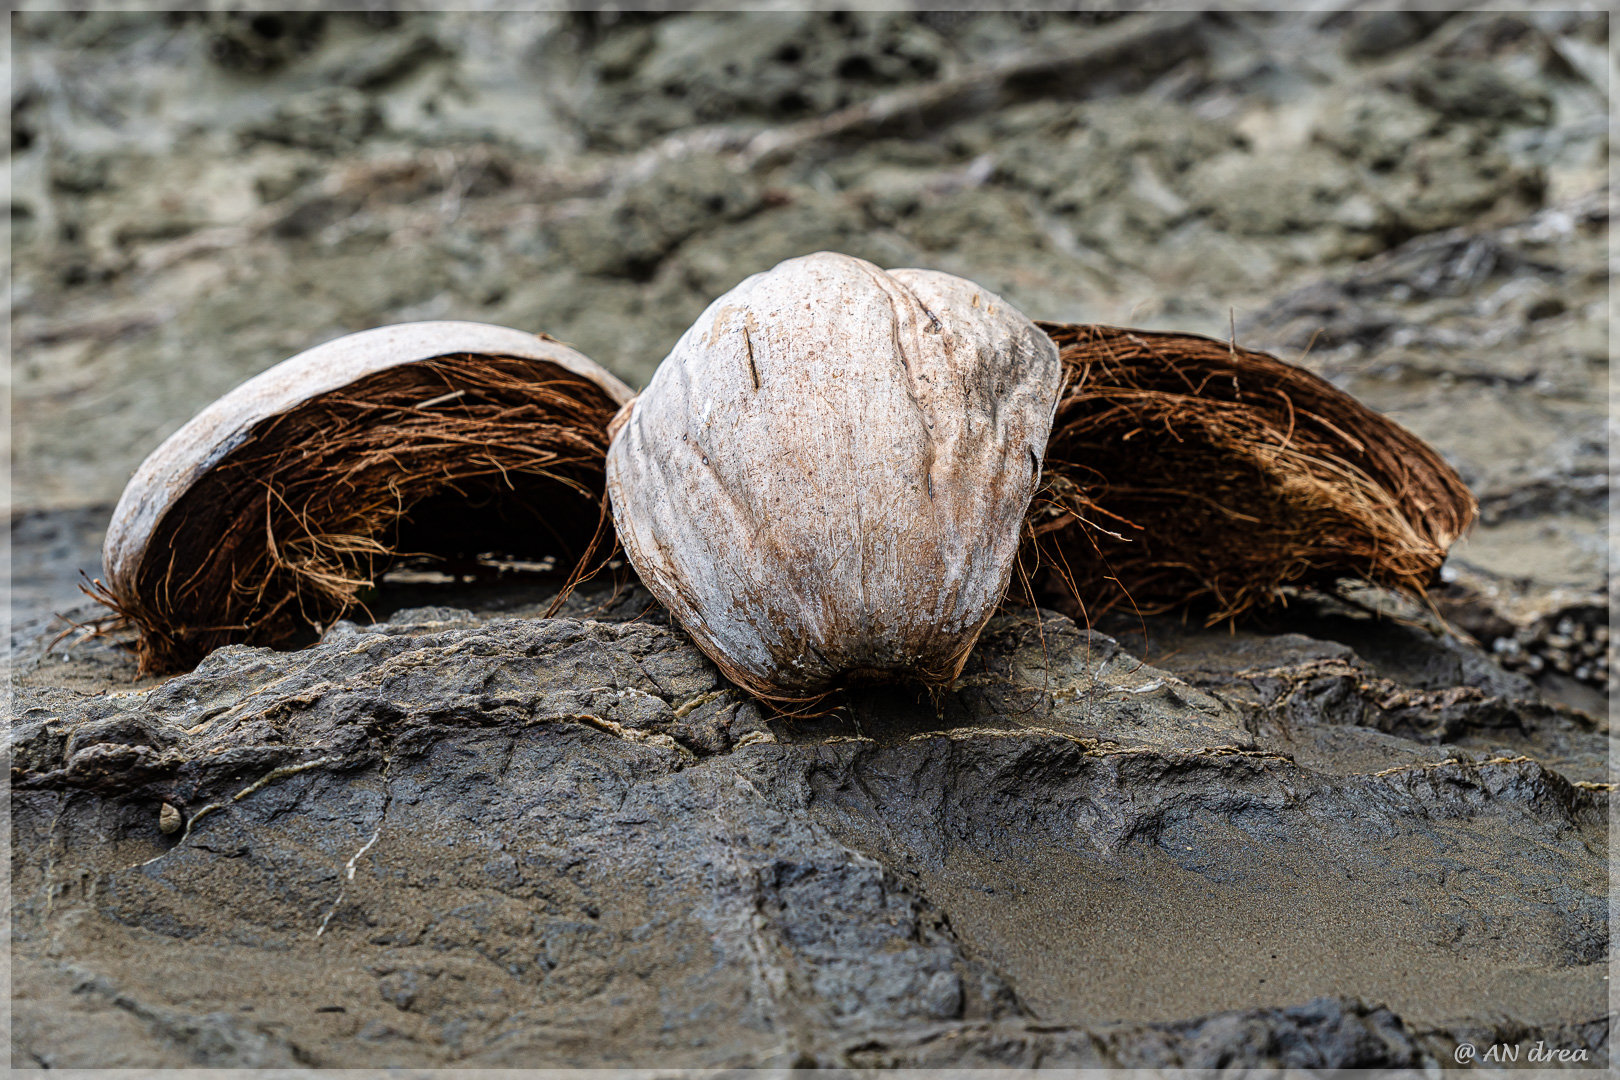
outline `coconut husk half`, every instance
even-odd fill
[[[142,672],[188,669],[215,647],[233,643],[277,645],[320,631],[355,607],[395,559],[407,555],[472,555],[490,550],[524,558],[578,559],[607,527],[603,507],[603,469],[609,420],[632,394],[620,381],[576,351],[545,337],[482,324],[437,321],[386,327],[327,342],[263,373],[220,399],[171,437],[140,466],[115,510],[103,550],[106,577],[93,594],[137,628]]]
[[[1420,596],[1434,580],[1450,546],[1471,525],[1478,505],[1455,471],[1420,438],[1299,366],[1213,338],[1094,325],[1040,324],[1059,347],[1066,378],[1045,460],[1045,482],[1028,519],[1025,559],[1046,587],[1091,615],[1128,603],[1148,614],[1193,604],[1213,623],[1283,597],[1290,588],[1332,589],[1342,579],[1358,579]]]

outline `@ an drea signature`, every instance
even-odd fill
[[[1473,1043],[1465,1042],[1458,1044],[1453,1055],[1457,1064],[1516,1063],[1522,1059],[1528,1063],[1548,1064],[1553,1063],[1579,1063],[1588,1061],[1589,1053],[1585,1048],[1569,1049],[1550,1047],[1543,1041],[1538,1041],[1532,1046],[1502,1043],[1490,1044],[1482,1050]]]

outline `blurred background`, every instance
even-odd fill
[[[1436,443],[1481,496],[1483,522],[1452,560],[1447,613],[1565,700],[1600,709],[1606,664],[1608,14],[1604,12],[1449,12],[1326,8],[1273,13],[645,12],[14,13],[12,27],[14,613],[22,635],[78,603],[76,573],[99,573],[98,545],[113,503],[139,461],[200,408],[251,375],[323,339],[388,322],[456,317],[543,331],[570,342],[638,387],[706,304],[747,275],[819,248],[970,276],[1039,319],[1107,322],[1226,335],[1304,363]]]

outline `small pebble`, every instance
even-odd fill
[[[172,805],[166,802],[161,805],[159,823],[160,831],[165,834],[172,834],[178,831],[184,822],[180,811]]]

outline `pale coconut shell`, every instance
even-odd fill
[[[960,278],[925,270],[887,270],[848,256],[819,252],[751,277],[711,305],[678,343],[624,419],[608,454],[607,483],[619,537],[640,578],[732,680],[761,697],[803,700],[850,681],[913,679],[937,688],[951,682],[1008,585],[1027,508],[1035,489],[1061,380],[1056,348],[1033,323],[993,293]]]
[[[547,337],[485,324],[446,321],[403,324],[356,333],[319,345],[254,377],[209,406],[164,442],[135,472],[114,512],[104,544],[105,583],[98,596],[140,628],[143,666],[151,671],[186,666],[218,644],[237,641],[276,645],[300,628],[319,629],[344,612],[396,552],[397,533],[414,508],[441,492],[497,504],[503,497],[521,502],[538,521],[540,537],[510,537],[516,547],[555,553],[557,532],[594,532],[596,511],[608,419],[633,396],[627,386],[582,354]],[[454,544],[461,514],[448,511],[431,523],[434,542]],[[552,512],[570,519],[561,531],[546,519]]]

